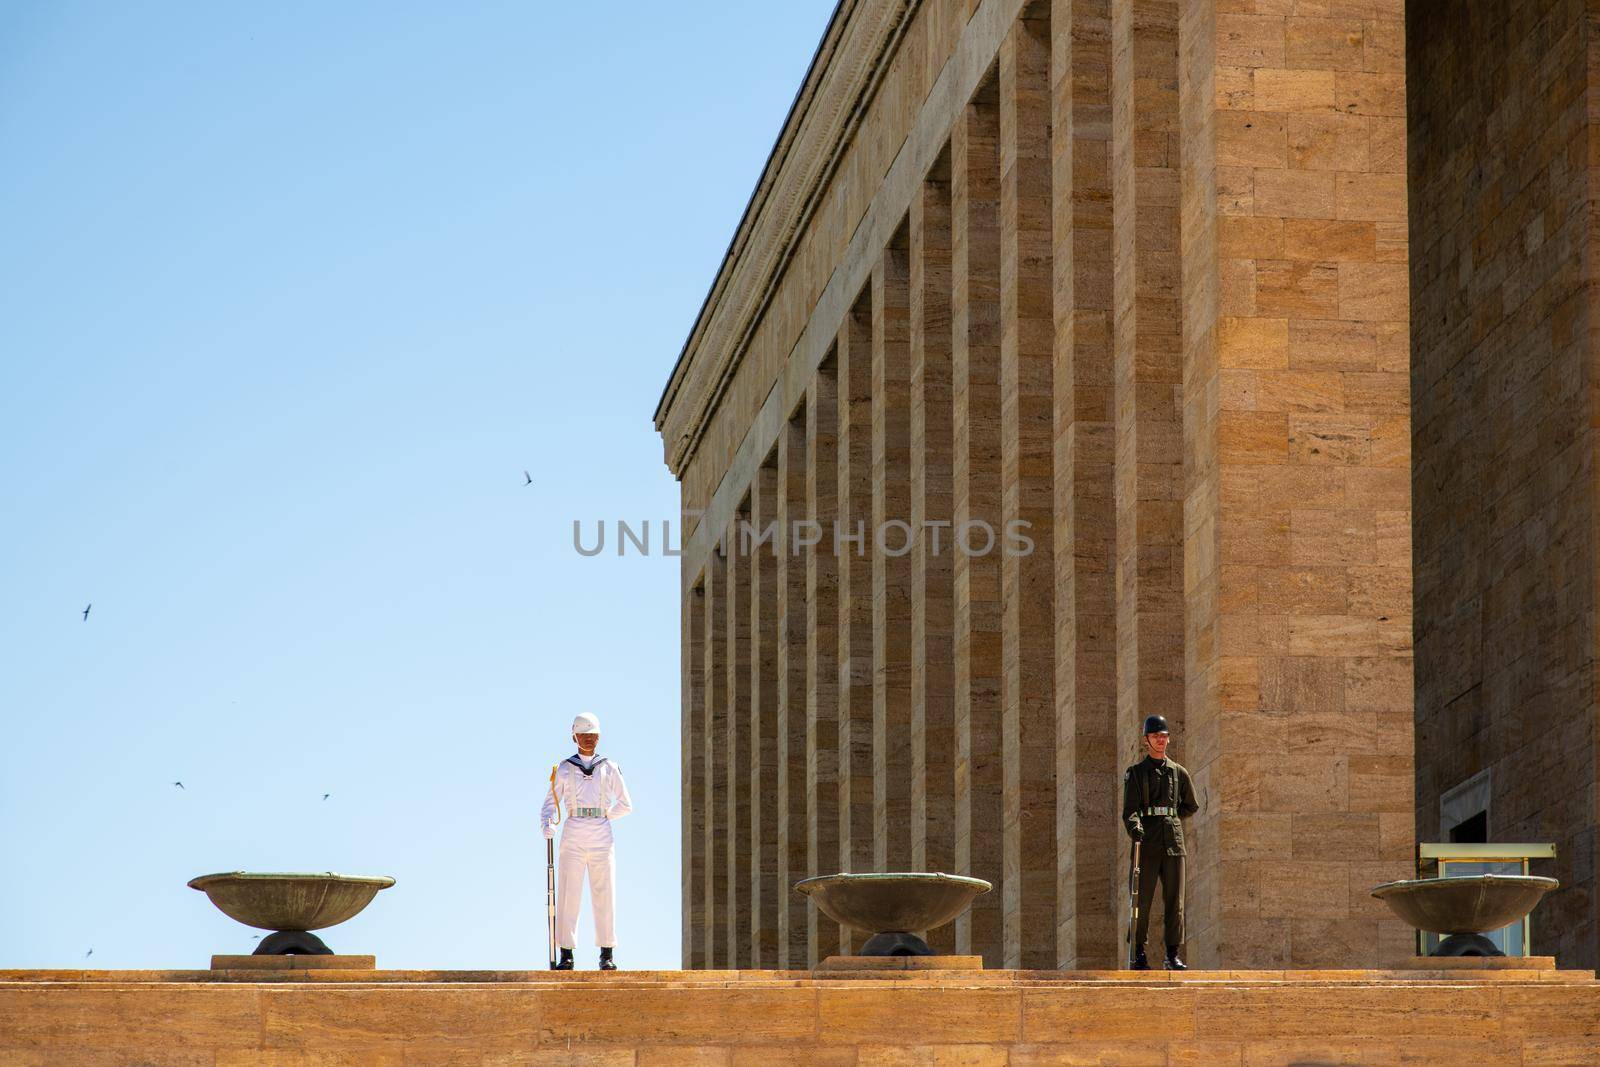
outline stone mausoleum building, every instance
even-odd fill
[[[1570,966],[1596,966],[1597,479],[1600,22],[1578,0],[1053,0],[841,0],[655,413],[683,501],[683,965],[698,968],[803,966],[851,946],[789,886],[812,873],[917,869],[976,874],[997,887],[934,944],[1008,968],[1110,968],[1123,957],[1127,844],[1118,827],[1120,768],[1138,758],[1141,717],[1164,713],[1203,803],[1190,837],[1188,953],[1202,967],[1373,966],[1413,954],[1412,936],[1367,890],[1415,872],[1417,840],[1447,840],[1461,826],[1495,841],[1554,841],[1561,887],[1536,912],[1534,949]]]
[[[655,414],[670,467],[682,483],[683,971],[548,971],[536,888],[523,911],[446,919],[494,924],[525,970],[383,970],[343,926],[338,956],[215,955],[167,970],[6,969],[0,960],[0,1063],[94,1064],[957,1064],[1594,1064],[1600,1023],[1595,887],[1600,524],[1600,0],[840,0]],[[1562,882],[1533,912],[1533,960],[1415,958],[1412,936],[1368,891],[1416,872],[1419,842],[1554,843],[1534,869]],[[1202,805],[1189,830],[1188,955],[1200,972],[1122,973],[1127,846],[1118,824],[1120,778],[1147,712],[1165,713]],[[934,949],[985,958],[912,973],[809,964],[860,947],[789,887],[808,874],[909,869],[972,873],[996,885],[958,924],[931,932]],[[218,948],[250,951],[242,925]]]

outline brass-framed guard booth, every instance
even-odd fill
[[[1534,859],[1553,859],[1556,855],[1555,845],[1547,843],[1418,843],[1418,878],[1436,878],[1488,874],[1511,875],[1530,875],[1529,863]],[[1483,934],[1507,956],[1531,956],[1531,915],[1501,929]],[[1439,945],[1444,935],[1418,930],[1418,955],[1429,956]]]

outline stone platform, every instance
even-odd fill
[[[1524,966],[1420,967],[1401,970],[1106,972],[933,970],[681,972],[417,971],[319,969],[188,971],[0,971],[0,1064],[333,1064],[630,1065],[882,1065],[1213,1065],[1447,1063],[1594,1064],[1600,1051],[1600,987],[1592,972],[1557,971],[1544,960]]]

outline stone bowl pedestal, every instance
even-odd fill
[[[237,871],[198,876],[187,883],[189,887],[204,892],[219,911],[246,925],[273,932],[254,950],[256,956],[332,955],[332,950],[312,932],[342,923],[360,913],[379,891],[394,885],[395,879],[385,876],[351,876],[332,873],[258,873]]]
[[[863,957],[933,956],[932,950],[919,933],[947,924],[964,912],[975,897],[992,889],[990,882],[975,878],[938,873],[904,872],[896,873],[842,873],[806,879],[795,884],[794,889],[812,900],[823,913],[842,925],[871,935],[860,952]]]
[[[1370,894],[1384,901],[1397,916],[1415,928],[1446,936],[1432,956],[1500,956],[1504,955],[1484,934],[1500,929],[1527,916],[1545,893],[1559,886],[1557,879],[1536,876],[1483,874],[1479,875],[1403,880],[1378,885]]]

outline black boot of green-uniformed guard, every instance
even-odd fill
[[[612,971],[618,969],[612,957],[613,949],[608,947],[603,947],[600,949],[599,964],[599,969],[605,971]]]
[[[1137,949],[1131,967],[1132,970],[1150,970],[1150,966],[1147,957],[1145,947],[1141,945]]]
[[[555,967],[556,970],[574,970],[574,965],[573,949],[563,948],[560,951],[560,958]]]
[[[1179,955],[1180,946],[1171,946],[1166,949],[1165,965],[1167,970],[1182,971],[1188,969],[1186,964],[1182,960]]]

